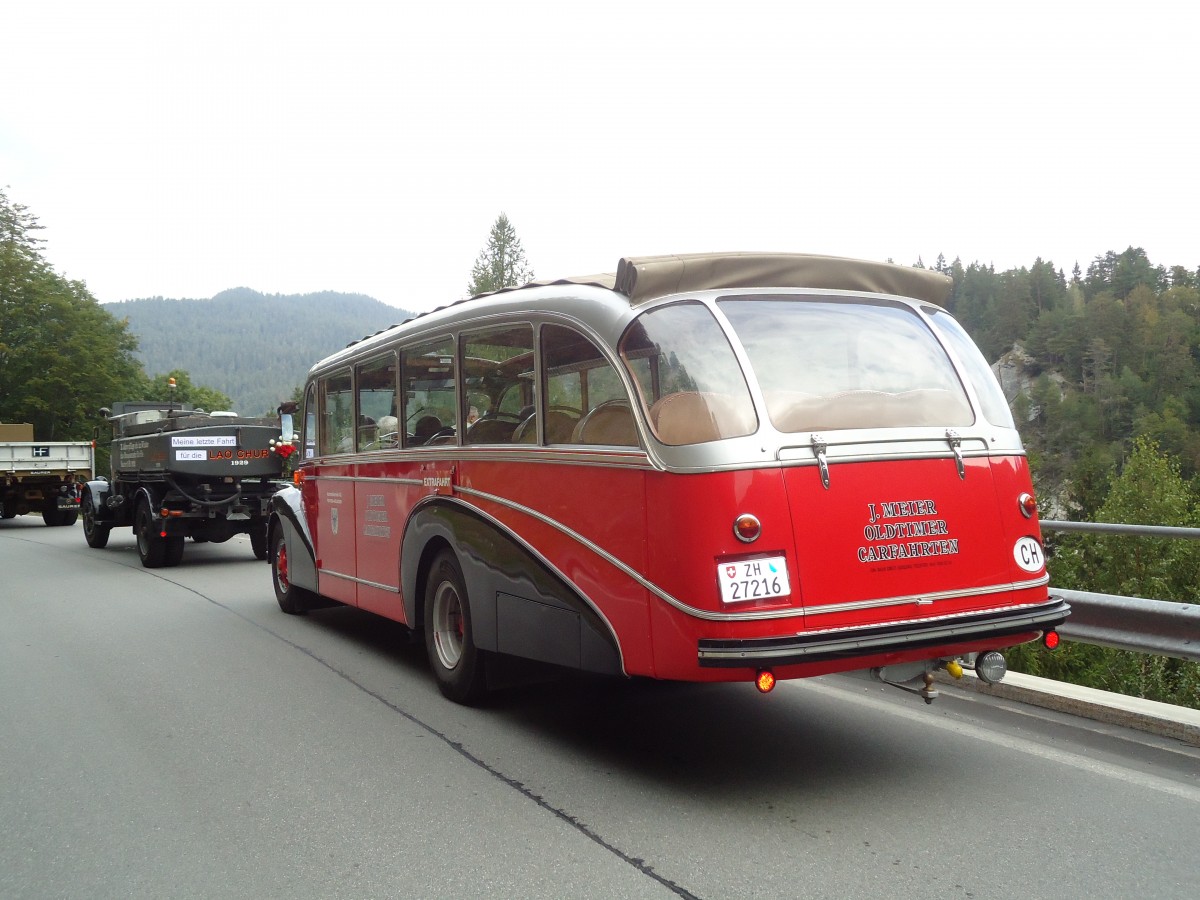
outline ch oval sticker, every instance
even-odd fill
[[[1016,564],[1023,570],[1030,573],[1036,573],[1041,571],[1045,565],[1043,550],[1040,544],[1036,539],[1029,537],[1022,537],[1014,544],[1013,555]]]

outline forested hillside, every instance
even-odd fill
[[[363,295],[326,292],[301,295],[264,295],[245,287],[225,291],[209,299],[141,299],[103,305],[117,319],[127,319],[129,331],[138,339],[138,355],[150,377],[178,369],[188,371],[193,381],[229,395],[237,412],[254,415],[273,411],[282,400],[289,399],[313,363],[360,338],[409,318],[412,314]]]
[[[1073,518],[1088,519],[1104,502],[1110,482],[1137,436],[1150,440],[1176,462],[1185,480],[1195,479],[1200,464],[1200,273],[1177,266],[1169,269],[1153,264],[1139,247],[1095,258],[1084,274],[1076,265],[1070,276],[1039,258],[1030,267],[1000,272],[977,263],[965,267],[939,259],[935,267],[954,277],[955,285],[949,307],[992,362],[1004,361],[998,369],[1029,452],[1042,501]]]

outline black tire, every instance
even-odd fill
[[[15,508],[11,508],[0,506],[0,519],[7,520],[17,517]]]
[[[267,560],[268,554],[266,527],[265,523],[260,522],[256,522],[251,525],[249,534],[252,551],[257,560]]]
[[[173,567],[179,564],[183,555],[185,543],[185,537],[181,535],[174,535],[162,539],[164,546],[164,558],[163,565],[166,567]]]
[[[135,511],[133,527],[140,559],[144,568],[158,568],[166,565],[167,543],[161,536],[152,511],[147,500],[142,496],[138,501]]]
[[[292,584],[289,577],[288,552],[283,528],[279,528],[276,532],[270,557],[272,569],[272,580],[278,604],[282,611],[290,615],[302,615],[308,612],[315,595],[311,592]]]
[[[77,510],[62,511],[60,514],[61,519],[60,524],[67,527],[74,526],[78,520],[79,516],[79,511]]]
[[[424,602],[424,638],[430,665],[440,690],[444,696],[455,702],[468,705],[476,703],[486,694],[486,654],[474,645],[470,604],[460,566],[454,553],[444,551],[435,558],[427,578]]]
[[[83,513],[83,531],[88,546],[95,549],[104,549],[108,543],[111,527],[100,523],[96,519],[90,495],[84,494],[81,506]]]
[[[57,508],[51,509],[43,509],[41,515],[46,526],[51,527],[59,526],[63,524],[61,514]]]

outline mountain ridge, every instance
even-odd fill
[[[109,313],[128,322],[128,331],[138,339],[137,355],[150,378],[179,368],[187,372],[195,384],[212,388],[230,396],[234,409],[249,416],[270,413],[302,384],[312,365],[354,341],[412,317],[415,313],[390,306],[368,295],[325,291],[302,294],[265,294],[246,287],[234,287],[206,299],[144,298],[101,304]]]

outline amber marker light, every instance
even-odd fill
[[[744,543],[750,543],[758,539],[761,534],[762,528],[760,521],[754,515],[748,514],[741,514],[735,520],[733,529],[737,538]]]
[[[1055,650],[1059,645],[1061,640],[1059,634],[1055,631],[1051,630],[1044,633],[1043,638],[1043,643],[1046,648],[1050,650]]]
[[[1038,508],[1036,499],[1030,493],[1022,493],[1018,499],[1019,507],[1025,518],[1032,518]]]
[[[755,679],[755,686],[759,692],[765,694],[771,692],[776,684],[776,678],[770,670],[763,669],[758,672]]]

